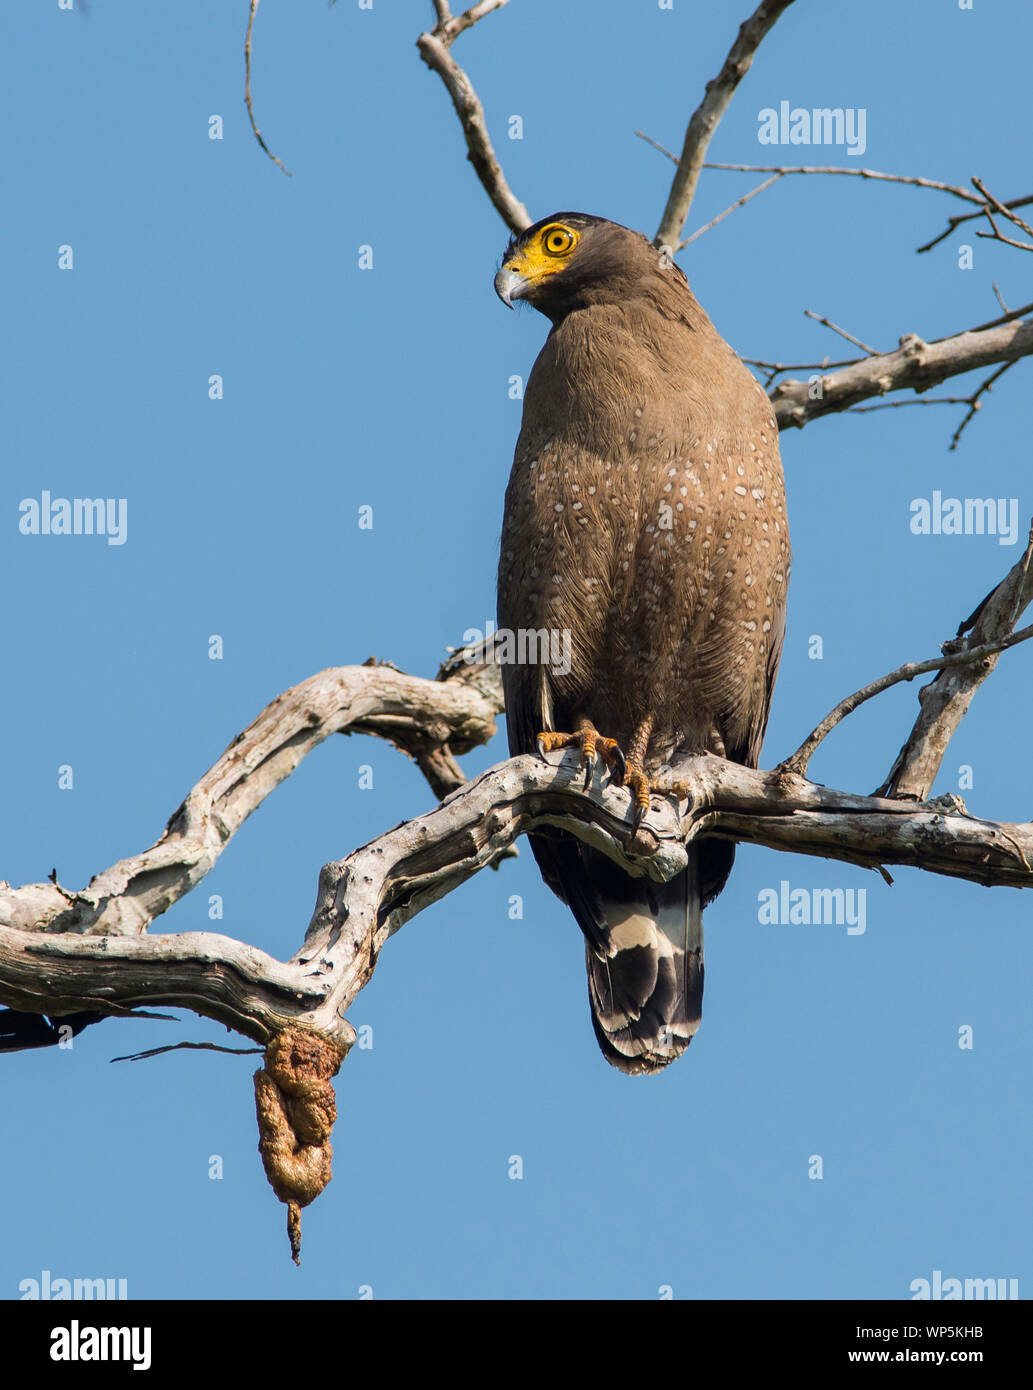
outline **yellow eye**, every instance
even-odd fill
[[[541,244],[544,251],[551,256],[562,256],[567,254],[573,247],[575,240],[574,234],[564,226],[555,225],[543,230]]]

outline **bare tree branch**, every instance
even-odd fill
[[[875,355],[849,364],[814,381],[782,380],[769,393],[779,428],[802,427],[822,415],[844,411],[864,400],[898,390],[926,391],[950,377],[998,363],[1009,363],[1033,353],[1033,320],[1015,322],[1012,315],[1009,322],[981,330],[971,330],[927,344],[915,334],[904,336],[896,352]]]
[[[313,748],[333,733],[366,732],[384,737],[411,754],[426,772],[436,793],[465,781],[452,759],[452,750],[464,752],[491,739],[503,703],[497,667],[458,660],[451,665],[446,679],[434,681],[411,676],[383,666],[341,667],[319,673],[277,697],[232,743],[174,813],[159,840],[146,851],[123,860],[93,878],[85,889],[72,895],[55,883],[31,884],[16,890],[0,883],[0,924],[34,932],[71,932],[94,936],[135,935],[192,889],[209,872],[234,833]],[[447,777],[453,767],[458,780]]]
[[[511,759],[484,773],[425,814],[404,823],[321,871],[316,906],[301,950],[286,964],[219,934],[193,933],[136,937],[41,933],[0,928],[0,999],[12,1007],[54,1015],[90,1008],[113,1013],[155,1004],[184,1006],[262,1042],[293,1027],[316,1033],[346,1052],[355,1035],[343,1015],[375,969],[383,944],[404,923],[468,879],[524,833],[548,825],[568,830],[634,873],[667,880],[686,863],[686,843],[698,834],[711,834],[870,867],[898,863],[979,883],[1033,888],[1033,825],[1001,824],[903,802],[857,796],[808,782],[784,769],[761,772],[705,754],[672,766],[671,777],[689,794],[689,806],[680,816],[673,800],[658,798],[636,833],[627,789],[596,784],[585,793],[576,754],[556,766],[530,756]]]
[[[416,43],[424,63],[441,77],[450,95],[466,141],[469,159],[484,189],[507,226],[516,234],[532,224],[532,219],[524,204],[511,192],[489,138],[483,106],[469,78],[451,56],[450,49],[456,37],[487,14],[502,7],[509,0],[482,0],[457,17],[452,16],[448,4],[435,2],[437,22],[434,28],[421,34]]]
[[[0,926],[0,1001],[13,1009],[56,1017],[88,1010],[115,1016],[156,1003],[189,1009],[264,1044],[281,1029],[319,1011],[326,993],[312,973],[280,962],[256,948],[216,933],[198,932],[136,936],[105,936],[29,931]],[[342,1018],[339,1027],[330,1021],[331,1035],[348,1046],[355,1035]]]
[[[259,0],[250,0],[250,5],[245,44],[245,102],[251,127],[257,142],[270,159],[289,177],[294,177],[280,159],[269,148],[261,134],[254,117],[251,92],[252,31]]]
[[[994,224],[991,209],[995,210],[1033,237],[1033,229],[1014,213],[1013,209],[1033,204],[1033,195],[1002,202],[987,191],[982,181],[974,177],[971,181],[981,196],[976,196],[963,187],[918,176],[897,175],[869,169],[833,166],[784,166],[704,162],[700,168],[739,172],[759,172],[773,175],[767,181],[727,209],[715,222],[721,219],[783,177],[794,175],[821,175],[844,176],[903,184],[943,192],[978,206],[975,212],[957,215],[949,219],[947,229],[935,238],[917,249],[921,253],[929,250],[944,240],[959,224],[985,216],[993,228],[993,233],[976,232],[978,236],[989,237],[1022,250],[1033,250],[1033,245],[1016,241],[1001,234]],[[652,138],[637,130],[635,135],[678,164],[678,158]],[[679,250],[715,223],[709,223],[680,244]]]
[[[979,663],[945,664],[938,678],[918,691],[922,711],[878,794],[922,802],[928,797],[949,743],[980,685],[996,666],[1000,653],[989,652]],[[943,647],[971,654],[975,649],[994,644],[1004,644],[1018,619],[1033,599],[1033,527],[1023,556],[968,620],[960,625],[957,640]]]
[[[790,365],[750,358],[742,359],[766,372],[764,385],[772,400],[779,429],[799,427],[824,414],[859,410],[858,402],[896,390],[926,391],[951,376],[1003,361],[1003,366],[969,396],[918,402],[894,402],[866,409],[895,408],[907,404],[967,404],[970,410],[951,439],[950,449],[955,450],[965,428],[981,406],[981,397],[1014,361],[1033,352],[1033,325],[1027,324],[1018,335],[980,336],[1030,314],[1031,304],[960,334],[928,344],[914,335],[904,335],[899,351],[882,355],[826,318],[806,309],[805,313],[868,353],[867,360]],[[993,226],[991,208],[995,207],[1025,230],[1028,226],[1009,210],[1033,200],[1020,199],[1008,204],[998,202],[978,179],[971,180],[979,192],[923,177],[889,174],[874,170],[823,166],[754,165],[705,162],[700,168],[768,174],[772,176],[691,235],[690,242],[782,177],[789,175],[839,175],[905,184],[940,191],[979,206],[973,217],[987,216]],[[773,386],[776,377],[793,370],[809,371],[811,381],[784,380]],[[635,134],[678,164],[677,157],[639,130]],[[995,227],[996,239],[1009,242]],[[1033,249],[1015,241],[1019,249]],[[820,384],[812,379],[821,373]]]
[[[812,732],[800,747],[781,764],[780,768],[804,776],[811,758],[822,741],[843,719],[863,703],[899,683],[912,680],[925,673],[979,664],[983,666],[982,680],[992,667],[988,658],[1033,637],[1033,625],[998,640],[921,662],[907,663],[842,700]]]
[[[681,249],[680,239],[696,189],[708,146],[740,82],[747,72],[762,41],[792,0],[762,0],[753,14],[744,21],[718,75],[707,84],[704,97],[689,121],[682,150],[668,199],[654,242],[659,247]]]

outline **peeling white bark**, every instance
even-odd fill
[[[659,796],[633,839],[630,796],[626,789],[596,784],[584,792],[575,751],[556,766],[526,755],[497,765],[423,815],[405,822],[321,871],[316,906],[301,950],[285,964],[221,935],[199,933],[141,938],[0,930],[0,1000],[15,1008],[56,1015],[83,1010],[178,1005],[222,1022],[260,1041],[289,1024],[311,1028],[347,1048],[355,1036],[343,1015],[371,976],[385,941],[408,920],[467,880],[527,831],[549,824],[570,831],[635,873],[666,880],[686,864],[686,842],[701,832],[862,865],[902,864],[990,885],[1033,887],[1033,825],[999,824],[967,816],[956,799],[924,805],[841,793],[789,773],[757,771],[709,755],[691,758],[671,771],[689,793],[688,804]]]

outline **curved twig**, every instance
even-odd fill
[[[441,77],[450,95],[466,141],[468,158],[491,201],[510,230],[516,234],[532,224],[532,219],[525,206],[510,189],[489,138],[483,106],[468,76],[451,56],[450,49],[456,37],[487,14],[502,7],[509,0],[482,0],[457,17],[453,17],[445,0],[435,0],[437,22],[434,28],[421,34],[416,43],[424,63]]]
[[[269,148],[261,134],[254,117],[251,92],[251,51],[253,26],[259,0],[250,0],[250,6],[245,45],[245,64],[246,68],[245,85],[245,101],[251,127],[257,142],[270,159],[289,177],[294,177],[280,159]]]

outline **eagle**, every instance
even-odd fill
[[[511,645],[511,652],[569,652],[569,660],[509,660],[502,668],[509,747],[513,755],[577,746],[587,785],[598,769],[630,789],[635,817],[642,815],[667,766],[686,755],[709,752],[754,768],[758,761],[783,644],[790,551],[777,427],[767,395],[701,309],[680,266],[639,232],[599,217],[563,211],[534,224],[511,240],[495,279],[495,291],[507,306],[524,300],[551,320],[552,327],[526,383],[521,426],[505,500],[498,579],[498,630],[559,634],[560,642]],[[544,880],[571,909],[584,935],[593,1026],[605,1059],[626,1074],[657,1073],[687,1048],[700,1023],[704,977],[702,911],[726,885],[735,845],[713,836],[690,842],[688,866],[665,885],[629,873],[567,832],[539,832],[529,838]]]

